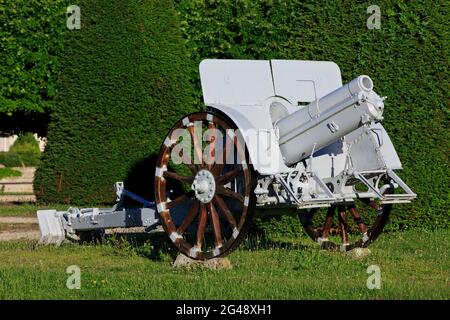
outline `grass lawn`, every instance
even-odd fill
[[[4,204],[0,203],[0,217],[7,217],[11,216],[18,217],[36,217],[37,210],[54,209],[63,211],[67,210],[70,206],[69,205],[59,204],[43,206],[30,203],[12,204]],[[18,193],[13,193],[16,194]]]
[[[266,242],[247,241],[229,257],[234,269],[217,271],[202,269],[172,269],[172,263],[175,253],[164,234],[155,234],[151,240],[132,244],[125,240],[109,239],[102,245],[86,245],[66,244],[60,247],[40,246],[30,242],[0,243],[0,299],[450,299],[450,270],[449,249],[450,230],[426,231],[411,230],[402,232],[383,234],[371,247],[372,254],[364,258],[352,258],[339,253],[320,251],[316,245],[304,237]],[[70,290],[66,288],[67,277],[66,268],[74,264],[81,268],[81,290]],[[381,270],[381,289],[369,290],[366,286],[369,265],[378,265]]]
[[[4,168],[0,168],[0,180],[5,178],[12,177],[19,177],[21,176],[21,172],[20,171],[11,169],[11,168],[6,167]]]

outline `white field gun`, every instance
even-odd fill
[[[155,170],[155,202],[149,202],[116,185],[119,202],[113,209],[82,209],[72,208],[65,212],[50,210],[38,212],[43,237],[42,241],[59,242],[68,236],[75,237],[83,232],[115,227],[143,226],[150,230],[160,223],[179,251],[195,259],[208,259],[226,255],[238,245],[245,235],[254,215],[296,213],[309,236],[325,249],[346,251],[358,247],[365,247],[376,239],[386,223],[393,203],[409,203],[416,196],[394,171],[402,168],[398,156],[388,135],[380,122],[383,118],[384,100],[373,89],[373,81],[363,74],[343,86],[339,67],[332,62],[276,60],[266,61],[244,60],[204,60],[200,65],[201,82],[206,110],[185,116],[174,125],[162,144]],[[122,205],[124,196],[129,196],[141,202],[145,208],[126,209]],[[173,180],[181,185],[180,191],[171,190],[166,180]],[[323,207],[329,208],[324,213],[318,210]]]

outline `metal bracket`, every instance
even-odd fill
[[[335,198],[333,194],[326,184],[325,183],[315,172],[311,172],[311,174],[313,178],[321,188],[322,189],[324,190],[330,200],[335,200]]]
[[[115,182],[114,186],[116,193],[116,201],[118,202],[122,199],[122,195],[124,188],[124,183],[122,182]]]
[[[355,171],[354,170],[353,175],[371,190],[376,194],[377,198],[382,199],[383,199],[383,195],[371,184],[370,183],[364,176],[357,171]]]
[[[296,203],[300,205],[301,203],[301,201],[296,197],[294,193],[290,187],[280,174],[276,174],[275,177],[278,182],[280,182],[280,183],[294,200]]]
[[[155,206],[155,202],[151,201],[149,201],[131,192],[126,189],[123,189],[123,195],[127,196],[139,202],[145,206],[146,207],[153,207]]]
[[[387,171],[388,176],[394,180],[407,194],[416,196],[416,195],[403,181],[398,175],[396,175],[394,171],[390,169]]]
[[[117,203],[115,204],[113,208],[116,209],[122,208],[122,206],[125,196],[129,196],[128,197],[137,201],[144,205],[146,207],[153,207],[155,206],[155,202],[149,201],[143,198],[124,188],[124,183],[122,182],[117,182],[113,185],[116,191],[117,198],[116,199]]]
[[[395,183],[402,188],[405,193],[403,194],[389,194],[385,195],[383,201],[381,201],[385,204],[390,203],[407,203],[411,202],[411,200],[417,197],[417,193],[416,195],[403,181],[393,170],[389,169],[387,172],[387,174],[394,182]]]
[[[288,184],[283,178],[280,174],[275,175],[276,180],[280,183],[289,194],[292,197],[299,207],[306,207],[311,204],[315,202],[314,206],[329,206],[329,202],[335,201],[336,199],[330,189],[326,185],[322,179],[315,173],[311,172],[312,177],[325,192],[327,196],[326,198],[316,199],[310,199],[306,200],[303,195],[299,200],[293,191]],[[320,202],[323,205],[319,205]]]

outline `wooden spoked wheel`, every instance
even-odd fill
[[[312,240],[318,242],[321,248],[333,251],[348,251],[357,248],[363,248],[375,241],[382,231],[387,222],[392,208],[392,204],[381,204],[376,201],[367,199],[356,199],[353,203],[338,205],[329,207],[326,212],[321,212],[317,209],[305,210],[299,214],[300,221],[306,232]],[[389,188],[386,193],[393,192]]]
[[[155,170],[155,198],[158,212],[164,229],[180,252],[194,259],[204,260],[227,255],[238,245],[245,235],[252,217],[254,204],[253,187],[253,171],[248,161],[248,156],[245,144],[239,135],[233,122],[226,117],[212,112],[200,112],[189,115],[178,121],[170,131],[161,147]],[[169,188],[168,180],[174,180],[182,185],[181,191],[175,192]]]

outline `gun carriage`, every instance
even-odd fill
[[[307,234],[324,249],[346,251],[359,247],[366,247],[378,237],[387,221],[393,204],[411,202],[416,196],[394,171],[402,169],[399,158],[389,137],[382,125],[385,98],[378,95],[373,89],[371,77],[362,74],[343,86],[339,67],[334,62],[318,61],[264,60],[221,60],[207,59],[200,63],[201,82],[206,110],[184,116],[174,125],[162,143],[155,170],[155,202],[148,201],[124,189],[122,184],[115,184],[119,202],[111,209],[82,209],[72,208],[65,212],[42,210],[38,212],[44,242],[59,242],[67,236],[76,237],[83,232],[113,227],[144,226],[150,230],[161,224],[179,251],[194,259],[208,259],[227,255],[243,240],[254,215],[296,213]],[[143,203],[143,208],[125,208],[122,201],[127,195]],[[172,188],[173,181],[181,185],[176,190]]]

